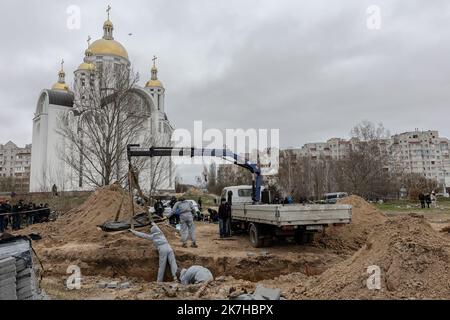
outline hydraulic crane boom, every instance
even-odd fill
[[[155,147],[147,148],[140,147],[140,145],[127,145],[127,154],[130,165],[132,157],[181,157],[185,156],[194,157],[218,157],[231,162],[250,171],[253,177],[252,186],[253,190],[252,199],[254,203],[259,203],[261,200],[261,192],[262,180],[261,171],[258,165],[252,163],[244,159],[227,149],[216,149],[194,148]]]

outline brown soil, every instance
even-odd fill
[[[55,222],[32,226],[21,233],[39,232],[43,239],[33,244],[46,269],[43,286],[54,298],[87,299],[95,298],[112,299],[167,299],[228,298],[240,293],[251,292],[258,282],[270,287],[282,289],[283,295],[289,299],[301,299],[430,298],[450,298],[449,237],[432,229],[423,218],[410,216],[389,218],[359,197],[350,197],[341,202],[353,205],[353,220],[349,226],[331,228],[311,246],[300,246],[290,243],[279,243],[270,248],[256,249],[250,245],[247,235],[235,236],[229,240],[218,240],[218,225],[204,223],[196,223],[199,248],[182,248],[177,231],[163,223],[159,224],[175,252],[179,266],[184,267],[199,264],[209,268],[218,279],[205,286],[186,286],[154,283],[158,266],[157,254],[151,242],[134,237],[127,231],[112,233],[101,232],[96,226],[104,222],[113,220],[124,198],[119,219],[131,217],[130,202],[125,191],[116,186],[98,189],[86,202]],[[83,290],[68,293],[63,286],[67,267],[73,264],[80,266],[83,277]],[[366,288],[367,268],[370,264],[381,267],[382,290],[370,290]],[[101,279],[132,281],[132,288],[124,290],[100,289],[95,286]]]
[[[117,184],[116,184],[97,189],[84,203],[68,212],[63,219],[57,221],[60,229],[60,233],[64,234],[66,238],[73,240],[92,240],[96,241],[98,238],[98,233],[97,226],[108,221],[113,221],[117,218],[121,220],[133,217],[130,198],[129,194]],[[146,212],[146,209],[134,204],[134,210],[135,214]]]
[[[384,224],[388,218],[374,206],[358,196],[350,196],[339,201],[340,204],[347,204],[352,205],[352,222],[348,225],[336,227],[331,227],[327,228],[324,234],[316,237],[316,245],[334,250],[337,254],[351,254],[363,246],[366,242],[369,235],[373,230],[374,227]]]
[[[450,299],[450,248],[449,243],[427,224],[423,218],[407,216],[389,219],[385,224],[376,226],[365,245],[350,258],[329,269],[305,286],[303,291],[294,293],[291,298],[364,299],[390,298],[395,299],[409,298],[430,299]],[[369,290],[366,285],[368,277],[367,268],[372,265],[378,265],[381,269],[381,290]]]
[[[113,221],[120,207],[120,219],[131,217],[131,206],[127,192],[115,185],[99,189],[88,198],[86,202],[54,222],[45,224],[34,225],[22,231],[23,235],[32,232],[40,233],[43,239],[35,243],[35,248],[43,262],[48,276],[65,276],[67,267],[74,264],[80,266],[83,275],[92,276],[118,277],[123,276],[139,278],[148,281],[155,281],[158,267],[158,255],[151,242],[137,238],[127,231],[108,233],[103,232],[96,226],[112,219]],[[251,246],[247,235],[236,236],[232,239],[222,240],[218,238],[218,224],[196,223],[199,248],[182,248],[178,231],[164,223],[159,223],[160,227],[164,232],[175,252],[178,264],[183,267],[199,264],[209,268],[216,275],[232,276],[237,279],[256,281],[294,272],[305,272],[309,274],[321,274],[330,264],[343,260],[335,254],[315,247],[297,246],[293,244],[279,244],[267,249],[257,250]],[[136,213],[146,210],[136,206]],[[147,227],[141,231],[148,231]]]

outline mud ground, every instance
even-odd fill
[[[223,240],[218,238],[218,225],[201,222],[195,223],[199,248],[182,248],[179,236],[175,229],[164,224],[159,224],[174,250],[179,266],[202,265],[210,269],[216,278],[213,282],[203,285],[184,286],[173,282],[155,283],[158,266],[158,256],[151,242],[135,237],[127,231],[105,234],[95,224],[115,216],[121,200],[110,190],[104,190],[94,195],[74,211],[54,222],[32,226],[21,231],[21,234],[39,233],[43,239],[34,242],[33,246],[44,268],[41,285],[51,299],[229,299],[242,293],[251,293],[258,284],[281,289],[283,298],[289,299],[450,299],[450,233],[439,231],[450,225],[447,213],[421,215],[404,213],[386,215],[360,198],[351,196],[346,202],[353,205],[353,220],[351,225],[339,228],[328,228],[324,234],[317,234],[314,243],[307,245],[298,245],[289,241],[275,242],[271,247],[256,249],[251,246],[247,235],[236,235],[229,239]],[[371,264],[381,265],[383,274],[381,290],[371,291],[366,288],[367,268]],[[68,290],[65,283],[68,277],[67,268],[72,265],[79,266],[81,273],[81,288],[77,290]],[[118,288],[104,288],[105,283],[116,283]]]

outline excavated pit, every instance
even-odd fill
[[[90,276],[138,278],[147,281],[155,281],[157,275],[159,262],[156,250],[145,241],[143,245],[140,240],[131,239],[128,241],[139,242],[138,246],[132,250],[129,243],[125,246],[124,241],[120,241],[122,245],[115,243],[103,247],[96,244],[82,244],[70,243],[57,247],[38,247],[38,251],[45,268],[47,276],[65,276],[68,265],[76,265],[80,267],[82,275]],[[201,265],[208,268],[215,276],[231,276],[236,279],[246,280],[254,282],[273,278],[292,273],[303,273],[307,275],[317,275],[325,271],[330,264],[341,260],[333,255],[318,255],[313,252],[306,252],[284,257],[277,254],[250,252],[244,252],[237,256],[215,254],[214,256],[189,252],[175,249],[176,258],[179,267],[188,267],[194,265]],[[172,280],[166,269],[167,280]]]
[[[33,225],[26,232],[40,233],[43,238],[34,245],[46,268],[46,274],[52,276],[65,276],[68,265],[78,265],[83,276],[128,277],[152,281],[156,279],[158,267],[158,254],[151,242],[136,237],[126,231],[111,233],[102,232],[97,226],[107,221],[113,221],[117,216],[121,219],[131,217],[130,209],[131,205],[128,195],[118,184],[97,189],[85,202],[54,222],[42,225]],[[207,266],[216,276],[231,276],[237,279],[257,281],[273,278],[295,272],[313,275],[321,274],[329,265],[341,260],[337,254],[324,252],[323,248],[305,247],[281,243],[269,248],[256,249],[251,246],[247,235],[236,236],[226,241],[218,238],[218,224],[196,223],[198,248],[182,248],[178,231],[162,222],[159,225],[174,250],[180,268],[195,265]],[[146,210],[135,205],[135,210]],[[139,231],[148,232],[147,226]]]
[[[399,299],[420,298],[425,299],[448,298],[450,285],[449,269],[450,246],[447,233],[434,231],[424,218],[411,216],[392,218],[387,217],[372,205],[355,196],[346,198],[342,202],[353,206],[353,219],[349,226],[328,228],[324,234],[318,235],[312,245],[300,246],[287,243],[276,243],[270,248],[256,249],[252,247],[246,235],[236,236],[225,241],[218,238],[218,225],[196,222],[198,248],[182,248],[179,235],[174,228],[159,224],[174,250],[179,267],[202,265],[210,269],[216,278],[204,291],[196,286],[178,286],[175,291],[170,284],[155,283],[158,266],[158,254],[151,242],[135,237],[130,232],[105,233],[98,229],[97,225],[113,219],[119,213],[120,218],[129,217],[126,193],[116,185],[97,190],[85,203],[54,222],[32,226],[23,231],[24,235],[35,231],[43,237],[33,245],[45,268],[44,281],[55,297],[69,298],[174,299],[198,299],[202,297],[227,299],[236,294],[251,292],[258,283],[281,289],[286,299],[341,299],[380,298]],[[67,268],[71,265],[79,266],[87,289],[68,296],[62,280],[67,279]],[[374,292],[366,288],[367,265],[379,265],[383,273],[381,290]],[[98,281],[113,281],[118,279],[124,281],[133,280],[134,286],[129,290],[113,290],[97,289]],[[171,281],[169,274],[165,280]]]

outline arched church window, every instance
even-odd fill
[[[37,113],[38,115],[43,113],[44,109],[45,97],[46,97],[45,94],[42,94],[39,100],[37,109]]]

